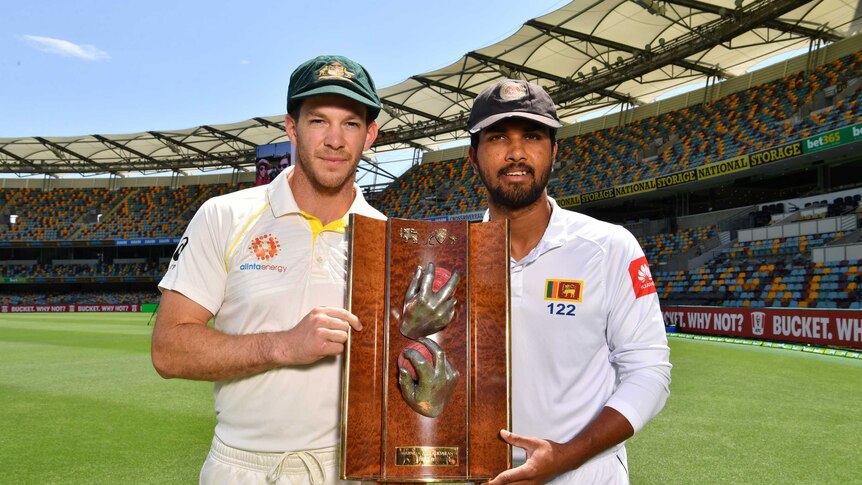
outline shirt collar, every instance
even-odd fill
[[[563,209],[559,207],[554,198],[547,196],[551,209],[551,217],[543,235],[536,247],[518,263],[521,264],[526,264],[534,260],[544,253],[563,245],[567,236],[566,225],[566,221],[563,213]],[[487,223],[490,219],[490,211],[486,209],[482,221]]]
[[[567,238],[566,221],[564,209],[560,208],[553,197],[547,196],[551,207],[551,218],[540,243],[537,246],[542,253],[560,246],[564,244]]]
[[[287,178],[290,172],[295,169],[295,166],[291,166],[282,171],[266,188],[267,198],[269,203],[274,217],[278,217],[289,214],[303,214],[296,202],[289,184]],[[347,212],[343,217],[345,223],[350,212],[371,217],[379,217],[379,213],[368,204],[363,195],[360,187],[354,181],[353,185],[355,196],[353,201]]]

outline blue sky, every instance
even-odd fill
[[[511,35],[526,21],[565,5],[565,0],[434,1],[430,2],[389,1],[371,2],[318,1],[308,2],[270,1],[184,1],[35,0],[4,2],[0,19],[0,138],[32,136],[63,136],[126,133],[189,128],[203,124],[220,124],[283,113],[287,82],[291,71],[302,61],[320,54],[342,53],[366,65],[380,88],[395,84],[412,75],[449,65],[470,50],[478,49]]]

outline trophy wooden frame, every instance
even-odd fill
[[[484,482],[511,467],[511,447],[499,438],[499,429],[511,429],[510,395],[509,264],[509,221],[478,223],[390,219],[386,221],[351,214],[349,230],[349,268],[347,308],[359,318],[364,330],[350,333],[344,361],[342,409],[341,479],[382,482]],[[412,410],[399,389],[397,356],[412,341],[399,332],[401,315],[408,286],[419,267],[424,268],[430,262],[460,277],[453,294],[457,301],[451,323],[430,337],[439,345],[460,375],[443,412],[432,418]]]

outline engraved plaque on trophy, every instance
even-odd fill
[[[511,449],[498,435],[499,429],[510,429],[509,282],[509,231],[507,221],[479,223],[392,219],[384,221],[351,214],[349,239],[350,247],[348,309],[360,319],[364,330],[350,333],[343,376],[341,479],[383,482],[484,482],[511,467]]]

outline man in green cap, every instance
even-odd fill
[[[268,184],[209,199],[193,217],[158,288],[163,292],[152,340],[152,357],[155,368],[162,377],[213,381],[217,422],[212,447],[199,476],[201,483],[238,484],[339,484],[337,451],[340,423],[340,362],[349,330],[359,331],[363,327],[356,317],[344,309],[347,267],[346,223],[349,212],[382,219],[383,215],[368,205],[354,180],[360,156],[375,141],[380,103],[371,77],[361,65],[342,56],[321,56],[301,64],[291,75],[287,100],[286,130],[296,150],[295,163]],[[214,327],[206,325],[214,317]]]

